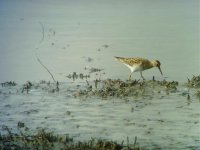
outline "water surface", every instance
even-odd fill
[[[23,0],[19,1],[11,0],[0,0],[0,7],[0,82],[13,80],[18,83],[18,86],[13,88],[0,88],[0,125],[6,125],[15,129],[18,121],[22,121],[29,127],[34,130],[44,127],[48,128],[58,133],[68,133],[78,140],[90,139],[92,137],[112,139],[120,142],[128,137],[133,141],[137,135],[140,145],[150,145],[155,144],[162,148],[167,149],[175,148],[178,149],[188,148],[192,146],[199,148],[200,123],[199,118],[199,102],[194,93],[197,91],[188,89],[181,85],[187,81],[187,77],[191,78],[193,74],[197,76],[200,72],[199,20],[200,22],[199,4],[199,0],[175,0],[171,1],[151,0],[100,0],[102,1],[92,0],[65,0],[47,0]],[[162,77],[157,69],[151,69],[144,72],[143,74],[147,80],[152,79],[152,75],[157,79],[177,80],[180,84],[179,91],[176,93],[146,100],[142,99],[138,100],[132,99],[128,101],[124,99],[112,99],[107,101],[96,98],[83,100],[72,98],[70,90],[76,89],[76,84],[81,84],[78,82],[67,83],[70,81],[66,76],[74,72],[81,73],[89,73],[84,67],[92,67],[104,69],[101,78],[119,78],[123,80],[127,79],[130,72],[128,68],[113,59],[114,56],[135,57],[141,57],[160,60],[162,69],[164,76]],[[36,81],[37,83],[41,80],[52,81],[51,77],[48,73],[38,62],[36,57],[37,55],[52,73],[54,77],[62,83],[59,93],[50,94],[39,89],[34,89],[28,94],[19,93],[22,86],[27,80]],[[188,93],[191,95],[191,102],[188,103],[186,96],[181,94]],[[100,77],[92,73],[90,81]],[[138,73],[134,73],[133,78],[139,79],[140,77]]]
[[[1,33],[0,42],[1,47],[0,64],[1,71],[0,74],[0,81],[13,80],[20,82],[24,82],[27,80],[32,80],[37,81],[43,79],[50,80],[51,78],[48,74],[37,61],[35,55],[36,54],[51,71],[57,80],[64,81],[66,80],[65,76],[74,71],[81,72],[85,66],[104,68],[108,77],[126,79],[129,73],[128,69],[113,60],[113,56],[137,57],[142,57],[150,59],[156,59],[161,60],[164,76],[174,80],[184,81],[193,74],[198,74],[200,71],[200,65],[199,58],[200,54],[199,43],[199,0],[186,1],[188,0],[162,1],[153,0],[147,1],[132,0],[121,1],[117,0],[103,1],[93,1],[89,0],[83,1],[44,1],[23,1],[17,2],[12,0],[10,1],[1,1],[0,10],[0,29]],[[158,71],[154,69],[145,72],[144,74],[149,80],[153,75],[160,76]],[[86,62],[88,56],[93,59],[90,63]],[[140,77],[136,72],[135,78]],[[110,46],[105,48],[105,44]]]

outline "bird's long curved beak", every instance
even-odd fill
[[[161,74],[162,75],[163,75],[162,72],[161,67],[160,69],[160,65],[158,68]]]

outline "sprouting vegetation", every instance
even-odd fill
[[[50,150],[52,149],[73,150],[125,150],[144,150],[147,148],[142,148],[137,141],[137,137],[135,137],[133,144],[128,144],[130,143],[128,138],[127,136],[127,141],[125,145],[123,140],[121,143],[119,143],[103,139],[97,139],[91,138],[90,140],[82,142],[80,141],[76,141],[67,134],[61,135],[57,135],[51,131],[47,131],[46,129],[42,129],[40,130],[35,134],[30,134],[29,128],[22,122],[18,122],[17,128],[19,132],[20,133],[16,133],[12,132],[12,129],[6,126],[2,126],[2,130],[6,132],[4,135],[0,133],[0,149],[4,150],[5,149],[13,149],[17,150],[26,149]]]
[[[105,80],[96,80],[95,79],[94,84],[89,84],[87,81],[87,84],[86,88],[76,92],[74,95],[76,97],[87,96],[85,97],[92,96],[96,96],[104,98],[111,97],[141,97],[152,96],[161,92],[164,92],[169,94],[170,92],[172,93],[177,91],[177,87],[178,83],[177,81],[165,81],[167,80],[159,81],[153,80],[145,81],[135,80],[127,81],[123,81],[119,79],[107,79]]]
[[[73,81],[79,78],[81,79],[85,79],[90,78],[90,75],[81,73],[79,74],[75,72],[74,72],[71,74],[67,75],[67,78],[72,79],[73,79]]]
[[[200,91],[199,89],[196,93],[196,95],[199,99],[200,101]]]
[[[196,94],[196,95],[200,100],[200,75],[196,76],[193,75],[192,79],[189,79],[188,77],[188,82],[186,84],[189,88],[193,88],[197,89]]]
[[[196,76],[193,75],[192,79],[190,79],[188,78],[187,86],[193,88],[200,88],[200,75]]]
[[[14,86],[18,85],[13,81],[8,81],[1,83],[2,88],[3,87]]]

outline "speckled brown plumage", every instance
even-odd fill
[[[149,69],[153,67],[158,67],[158,68],[162,75],[162,72],[160,68],[161,63],[157,60],[150,61],[150,60],[142,58],[137,57],[133,58],[116,57],[115,57],[116,59],[125,65],[131,70],[131,73],[129,77],[130,79],[131,77],[132,72],[136,72],[139,71],[141,75],[141,76],[144,80],[143,74],[142,76],[142,71],[147,70],[145,69]]]

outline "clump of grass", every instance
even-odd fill
[[[199,89],[196,93],[196,95],[199,99],[200,101],[200,91]]]
[[[24,84],[23,85],[21,89],[21,93],[25,93],[24,92],[28,94],[29,92],[30,94],[31,89],[38,89],[46,91],[50,93],[52,93],[59,92],[60,90],[60,83],[58,81],[54,82],[52,82],[43,80],[38,83],[35,83],[28,81]]]
[[[23,86],[21,93],[24,93],[22,92],[26,91],[27,95],[29,91],[33,85],[30,81],[27,81]]]
[[[7,81],[2,83],[1,82],[2,87],[15,86],[17,85],[17,83],[13,81]]]
[[[104,80],[95,80],[93,85],[88,82],[86,88],[76,92],[74,95],[75,97],[79,97],[83,96],[87,97],[92,96],[97,96],[102,98],[115,97],[120,97],[118,98],[125,97],[145,97],[150,95],[152,96],[156,93],[160,93],[160,90],[162,91],[172,92],[176,92],[178,83],[177,81],[172,81],[170,82],[165,80],[161,81],[151,80],[147,81],[133,80],[123,81],[119,79],[108,79]],[[155,92],[156,90],[159,91],[159,92]]]
[[[79,74],[75,73],[77,72],[72,72],[74,73],[68,75],[67,78],[71,79],[72,77],[73,81],[74,81],[78,79],[78,78],[83,79],[91,78],[90,77],[90,75],[81,73]]]
[[[196,95],[199,99],[200,101],[200,75],[196,76],[193,75],[192,79],[189,79],[188,77],[188,82],[186,84],[189,88],[193,88],[197,89]]]
[[[193,75],[192,79],[190,79],[188,78],[187,86],[193,88],[200,88],[200,75],[196,76]]]
[[[2,130],[7,131],[7,134],[5,135],[0,134],[0,149],[4,150],[5,149],[14,149],[19,150],[24,149],[28,149],[49,150],[57,149],[68,150],[123,150],[145,150],[145,148],[140,147],[138,142],[137,144],[137,139],[136,137],[133,145],[129,144],[129,140],[128,140],[126,145],[123,144],[123,142],[120,144],[116,142],[107,140],[98,139],[90,138],[92,139],[87,141],[81,142],[82,141],[76,142],[66,134],[67,135],[57,135],[44,129],[39,130],[36,134],[31,135],[21,130],[21,128],[25,128],[27,126],[22,122],[18,122],[18,130],[20,130],[20,133],[18,134],[12,132],[12,129],[8,128],[7,126],[3,126]]]

